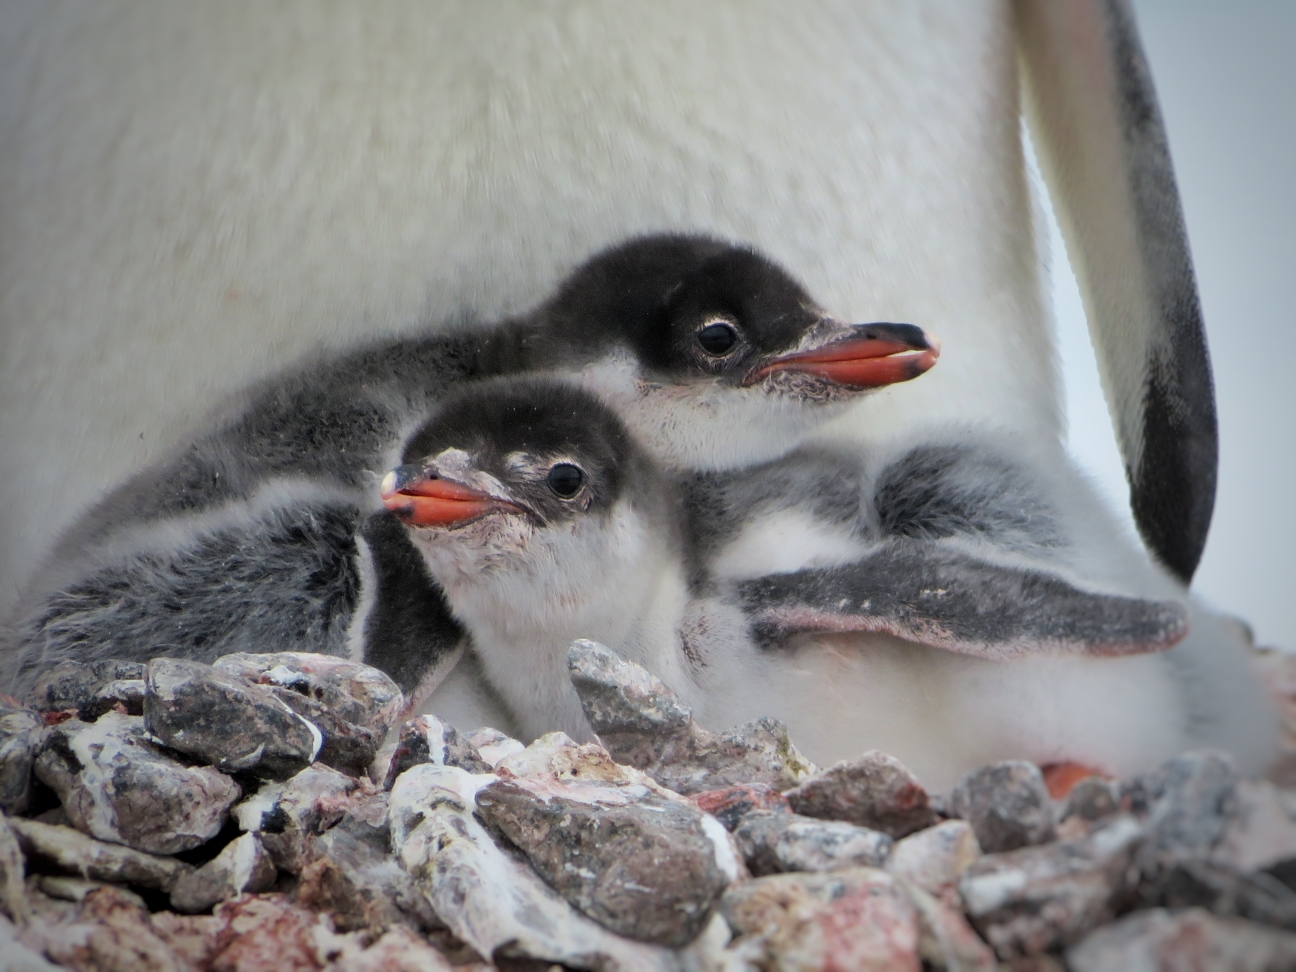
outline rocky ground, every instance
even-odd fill
[[[1054,801],[1035,765],[1013,761],[974,770],[948,794],[930,794],[897,760],[877,751],[821,771],[798,754],[781,724],[767,719],[718,734],[695,725],[688,709],[660,682],[597,645],[577,642],[569,659],[574,684],[602,745],[579,745],[556,733],[527,746],[487,728],[464,733],[426,715],[403,724],[395,750],[382,744],[405,706],[399,690],[379,671],[339,659],[308,655],[232,655],[208,665],[173,660],[62,666],[45,676],[30,707],[0,702],[0,969],[235,970],[648,970],[915,970],[1296,969],[1296,791],[1242,779],[1218,753],[1188,753],[1134,780],[1087,779]],[[1296,672],[1284,659],[1267,659],[1277,683]]]

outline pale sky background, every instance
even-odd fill
[[[1259,643],[1296,650],[1296,367],[1296,64],[1296,1],[1277,0],[1135,0],[1133,4],[1160,101],[1182,198],[1208,333],[1220,424],[1220,474],[1213,524],[1193,589],[1218,608],[1241,616],[1254,627]],[[1128,513],[1128,491],[1098,378],[1078,291],[1053,223],[1053,287],[1067,392],[1071,452],[1099,483],[1113,506]]]

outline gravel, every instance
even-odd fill
[[[562,969],[718,972],[818,969],[1090,970],[1192,968],[1285,969],[1296,965],[1296,794],[1272,783],[1241,780],[1226,756],[1189,752],[1130,780],[1086,779],[1055,802],[1032,763],[1003,762],[969,772],[950,793],[930,793],[902,763],[876,750],[821,771],[798,754],[781,723],[766,719],[726,731],[703,729],[665,684],[594,643],[575,643],[568,667],[598,742],[579,744],[557,732],[526,745],[493,728],[454,727],[429,714],[395,725],[406,701],[385,675],[344,659],[292,654],[230,655],[211,665],[162,659],[59,666],[40,681],[30,707],[0,700],[0,952],[13,968],[216,970],[503,970]]]

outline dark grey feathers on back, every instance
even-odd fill
[[[92,541],[131,523],[200,512],[230,501],[249,499],[270,480],[279,476],[315,479],[341,489],[369,490],[368,475],[378,471],[385,454],[396,445],[405,425],[423,414],[453,385],[488,372],[495,347],[513,332],[463,332],[403,339],[362,348],[333,359],[319,359],[263,382],[251,390],[240,413],[184,447],[168,461],[144,471],[116,489],[83,523],[90,532],[72,534],[76,542]]]
[[[362,512],[352,506],[316,504],[309,509],[271,510],[254,519],[226,529],[199,533],[174,546],[134,551],[86,574],[44,600],[40,610],[21,621],[22,650],[16,672],[20,692],[30,687],[42,671],[62,661],[107,658],[141,661],[160,654],[211,662],[223,654],[240,651],[291,650],[307,643],[321,653],[344,654],[348,628],[359,594],[354,532]]]
[[[879,477],[874,491],[873,507],[880,536],[933,540],[960,536],[983,539],[1005,550],[1042,551],[1063,545],[1064,539],[1057,515],[1026,470],[1005,455],[991,449],[960,445],[926,445],[914,449],[886,468]]]

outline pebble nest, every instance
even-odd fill
[[[969,772],[949,794],[930,793],[899,761],[877,750],[821,770],[799,754],[781,723],[768,719],[720,732],[703,729],[666,685],[595,643],[576,642],[569,656],[570,675],[599,743],[580,744],[557,732],[525,745],[493,729],[462,731],[426,714],[398,724],[407,702],[383,672],[341,658],[293,653],[229,655],[210,665],[172,659],[61,665],[44,676],[28,704],[0,700],[0,968],[111,970],[462,970],[734,970],[917,970],[1296,969],[1296,790],[1242,778],[1222,754],[1191,751],[1131,780],[1085,779],[1056,801],[1033,763],[1005,761]],[[1268,657],[1271,683],[1295,699],[1292,659]]]

